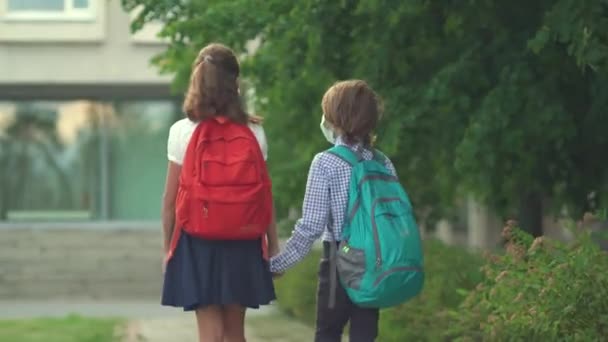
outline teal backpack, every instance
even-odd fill
[[[335,304],[336,270],[339,275],[340,281],[353,303],[361,307],[374,308],[384,308],[394,306],[404,302],[419,294],[422,289],[424,281],[422,245],[419,232],[408,196],[396,177],[386,168],[385,157],[375,150],[373,160],[365,160],[359,157],[357,153],[345,146],[337,146],[327,151],[349,163],[352,167],[348,203],[340,245],[330,249],[330,308]]]

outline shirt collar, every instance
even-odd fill
[[[361,143],[348,144],[345,140],[342,135],[337,137],[334,143],[335,146],[346,146],[356,150],[363,150],[363,144]]]
[[[339,136],[335,139],[334,145],[337,146],[347,146],[347,145],[341,135]]]
[[[362,143],[349,144],[344,140],[342,136],[338,136],[335,141],[334,145],[337,146],[345,146],[356,152],[361,154],[365,159],[369,159],[373,157],[373,153],[369,150],[365,148],[364,147]]]

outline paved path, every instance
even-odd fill
[[[129,321],[125,333],[125,338],[124,342],[163,342],[182,341],[186,342],[190,341],[197,342],[197,330],[195,318],[191,312],[177,316],[159,318],[137,319]],[[257,310],[249,310],[246,331],[246,337],[248,342],[271,342],[259,335],[260,331],[257,328],[265,317],[272,319],[274,308]],[[293,341],[285,338],[284,342]]]
[[[90,317],[146,318],[175,317],[181,315],[182,311],[178,309],[169,308],[160,306],[158,302],[150,300],[146,301],[93,301],[89,300],[69,301],[54,300],[40,301],[27,301],[23,300],[15,301],[9,301],[5,300],[0,302],[0,319],[13,319],[43,317],[63,317],[67,315],[74,314]]]
[[[197,342],[195,319],[193,313],[185,313],[179,309],[162,307],[155,301],[133,301],[129,302],[95,301],[86,301],[0,301],[0,319],[22,319],[40,317],[62,317],[73,314],[89,317],[110,317],[123,318],[128,321],[122,331],[125,336],[125,342]],[[247,310],[247,325],[246,329],[248,342],[304,342],[312,340],[312,329],[300,323],[293,321],[281,314],[275,306],[267,306],[257,310]]]

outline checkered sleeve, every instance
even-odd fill
[[[385,160],[385,165],[391,174],[392,174],[397,177],[398,177],[396,170],[393,164],[389,158],[387,156]]]
[[[309,171],[302,212],[302,218],[297,221],[296,225],[291,237],[287,240],[282,252],[270,260],[270,267],[272,272],[282,272],[291,267],[304,258],[310,251],[313,244],[323,233],[328,223],[330,212],[329,178],[321,159],[322,153],[314,158]]]

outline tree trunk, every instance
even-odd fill
[[[520,228],[535,237],[543,236],[543,229],[542,225],[543,217],[542,196],[536,192],[528,192],[522,194],[520,198],[519,219],[519,224]]]

